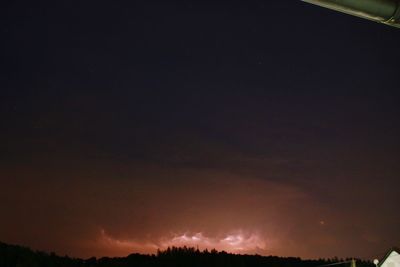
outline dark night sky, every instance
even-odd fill
[[[112,1],[11,1],[1,4],[0,143],[0,241],[81,257],[126,255],[132,252],[154,253],[156,249],[174,245],[188,245],[221,249],[233,252],[309,257],[353,256],[372,259],[400,241],[400,215],[398,211],[400,180],[399,120],[400,110],[399,59],[400,33],[397,29],[327,10],[295,0],[265,1],[134,1],[127,3]]]

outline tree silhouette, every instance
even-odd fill
[[[169,247],[165,250],[158,250],[156,255],[131,254],[126,257],[104,257],[98,259],[94,257],[84,260],[66,256],[62,257],[55,254],[35,251],[25,247],[5,244],[0,242],[0,266],[3,267],[206,267],[307,267],[319,267],[339,260],[337,257],[329,260],[322,259],[314,260],[303,260],[299,258],[291,257],[264,256],[256,255],[240,255],[228,253],[224,251],[220,252],[214,249],[210,251],[206,250],[201,251],[197,248],[189,247]],[[357,267],[374,267],[372,262],[357,260]],[[350,267],[345,265],[342,267]]]

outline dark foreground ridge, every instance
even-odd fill
[[[215,250],[208,251],[208,250],[201,251],[197,249],[185,247],[179,248],[173,247],[163,251],[158,251],[156,255],[131,254],[126,257],[116,257],[112,258],[108,257],[83,259],[73,258],[66,256],[59,256],[54,253],[49,253],[38,251],[34,251],[25,247],[14,245],[5,244],[0,242],[0,266],[5,267],[98,267],[182,267],[245,267],[249,266],[256,267],[290,267],[294,266],[299,267],[316,267],[344,260],[335,258],[331,259],[308,260],[304,260],[294,257],[285,257],[269,256],[232,254],[223,251],[219,252]],[[370,262],[359,260],[356,267],[373,267],[374,265]],[[342,267],[347,265],[338,265]]]

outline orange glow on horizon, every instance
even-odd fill
[[[131,239],[126,239],[122,240],[114,237],[109,234],[103,229],[101,229],[99,237],[97,241],[97,245],[103,248],[118,252],[117,254],[124,255],[137,252],[142,253],[154,253],[158,250],[164,250],[170,247],[184,247],[195,247],[203,250],[207,249],[210,250],[215,249],[219,251],[224,251],[232,253],[252,254],[267,250],[267,242],[258,234],[254,232],[250,233],[240,230],[235,231],[215,237],[208,236],[201,232],[191,233],[172,234],[168,236],[163,237],[156,241],[141,241],[141,242]]]

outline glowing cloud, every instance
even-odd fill
[[[102,246],[111,247],[124,253],[141,252],[145,252],[150,253],[154,252],[158,249],[162,250],[172,246],[181,247],[185,246],[192,247],[197,247],[202,250],[205,249],[213,249],[235,253],[255,253],[266,249],[266,242],[258,233],[247,233],[241,230],[236,231],[226,234],[214,237],[207,236],[201,232],[193,233],[173,234],[167,237],[163,237],[157,241],[152,241],[140,242],[133,240],[121,240],[113,237],[106,233],[104,229],[102,229],[98,241],[98,245]]]

